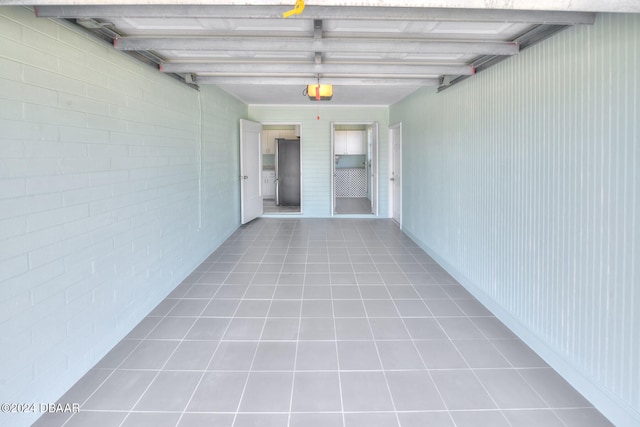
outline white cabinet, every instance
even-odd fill
[[[294,129],[286,130],[268,129],[262,131],[262,154],[275,154],[275,140],[279,138],[286,139],[296,139],[295,133],[296,133]]]
[[[366,154],[366,143],[365,132],[363,131],[345,130],[347,131],[335,131],[334,135],[335,155],[362,155]]]
[[[263,170],[262,175],[262,183],[263,181],[262,190],[263,188],[262,194],[264,198],[270,199],[275,198],[275,170]]]

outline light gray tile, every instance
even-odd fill
[[[331,283],[333,285],[353,285],[357,284],[356,277],[354,273],[330,273]]]
[[[406,318],[404,321],[411,337],[416,340],[442,340],[447,339],[447,337],[443,330],[435,319],[431,318]]]
[[[488,369],[486,370],[477,370],[476,373],[481,382],[495,400],[499,407],[505,409],[544,408],[548,406],[527,383],[517,371],[512,369]]]
[[[296,342],[260,342],[255,357],[254,362],[252,366],[252,370],[274,370],[278,371],[289,370],[293,370],[294,368],[296,352]]]
[[[266,317],[270,306],[271,300],[248,300],[244,299],[240,304],[234,316],[237,318],[242,317],[246,317],[250,318],[255,317]]]
[[[482,332],[488,339],[492,339],[496,340],[501,339],[516,339],[517,337],[514,333],[505,326],[501,321],[494,317],[475,317],[471,318],[474,323]]]
[[[269,300],[273,297],[276,287],[275,285],[256,284],[252,284],[252,285],[248,287],[246,292],[244,296],[245,299],[254,299]]]
[[[252,372],[249,377],[240,407],[240,412],[288,412],[290,405],[293,373],[267,372]]]
[[[186,339],[193,340],[217,340],[221,339],[229,323],[229,319],[225,318],[201,318],[203,317],[197,319],[185,337]]]
[[[400,340],[409,339],[410,337],[405,327],[404,323],[401,319],[393,318],[373,318],[369,320],[375,340],[384,340],[388,339],[395,340]]]
[[[121,341],[100,360],[95,366],[95,368],[108,369],[114,369],[118,367],[133,351],[142,341],[141,340],[125,339]]]
[[[164,367],[166,370],[205,370],[207,367],[215,351],[218,344],[216,341],[182,341]]]
[[[436,341],[430,340],[428,341],[415,341],[416,346],[425,364],[428,369],[446,369],[469,368],[465,360],[464,360],[455,347],[450,341],[438,340]]]
[[[527,382],[542,398],[550,407],[557,408],[572,408],[589,407],[593,406],[565,380],[556,372],[550,368],[542,368],[540,369],[523,369],[517,370]]]
[[[341,411],[340,387],[339,376],[338,372],[295,372],[292,400],[292,411],[297,412],[324,412]]]
[[[234,414],[225,414],[203,413],[185,413],[180,420],[178,427],[200,427],[204,426],[227,427],[232,427],[235,416]]]
[[[236,371],[249,370],[257,347],[257,342],[232,342],[222,341],[219,345],[211,362],[208,368],[209,370],[232,371]]]
[[[361,300],[361,295],[358,286],[352,285],[336,285],[331,287],[331,295],[334,300]]]
[[[555,412],[561,419],[567,427],[612,427],[615,425],[605,418],[600,412],[593,408],[582,408],[578,409],[557,409]]]
[[[302,299],[304,287],[297,285],[292,286],[282,285],[278,285],[274,294],[274,299],[291,300],[298,300]]]
[[[301,272],[299,273],[284,273],[284,272],[280,274],[278,281],[278,285],[301,285],[305,283],[305,274]],[[286,264],[283,268],[283,272],[285,270]]]
[[[162,319],[154,329],[148,334],[147,339],[175,339],[179,340],[183,339],[194,323],[195,323],[196,319],[192,317],[167,317]]]
[[[311,286],[316,285],[329,286],[331,282],[331,277],[329,273],[306,273],[304,277],[304,282],[305,286]]]
[[[300,320],[299,340],[335,340],[334,320],[330,318],[304,318]]]
[[[434,384],[429,375],[426,371],[394,371],[385,373],[390,388],[396,410],[401,411],[445,410],[445,406]]]
[[[194,285],[185,296],[185,298],[196,298],[205,299],[208,304],[210,298],[212,298],[217,292],[220,286],[216,285]]]
[[[242,298],[248,288],[248,284],[243,285],[231,284],[226,284],[221,286],[214,298],[218,299],[227,298]]]
[[[261,338],[263,340],[296,340],[298,336],[299,323],[299,319],[295,318],[267,318]]]
[[[470,367],[475,368],[506,368],[511,367],[510,363],[506,360],[498,350],[488,340],[463,340],[453,342]]]
[[[246,414],[238,414],[233,425],[235,427],[288,427],[288,414]]]
[[[291,415],[289,427],[343,427],[343,423],[342,414],[326,413],[293,413]]]
[[[333,300],[333,308],[335,317],[347,317],[351,318],[356,317],[362,318],[366,317],[364,306],[361,300],[357,300]]]
[[[471,370],[447,370],[445,371],[430,371],[432,377],[448,409],[454,410],[493,409],[497,407]]]
[[[127,334],[126,339],[142,339],[146,337],[151,330],[160,322],[161,318],[157,317],[153,317],[149,315],[140,322],[132,331]],[[172,307],[176,300],[164,300],[167,301],[171,301]],[[171,310],[169,308],[167,311]]]
[[[414,284],[416,291],[423,299],[428,300],[435,299],[439,300],[446,299],[450,299],[449,297],[440,286],[434,285],[424,285]]]
[[[99,411],[82,411],[81,411],[73,415],[65,425],[66,426],[74,427],[99,426],[119,426],[127,415],[127,412]]]
[[[156,371],[137,371],[129,370],[123,371],[117,370],[105,381],[85,403],[82,408],[96,410],[131,410],[137,401],[152,381],[156,375]]]
[[[364,306],[367,311],[367,315],[370,317],[399,317],[400,315],[396,309],[396,307],[391,300],[364,300]]]
[[[224,340],[256,340],[260,339],[265,320],[261,318],[234,318],[230,323],[224,335]]]
[[[536,427],[540,426],[549,427],[565,427],[565,425],[552,410],[539,410],[509,410],[503,411],[504,416],[507,418],[511,426],[524,427]]]
[[[302,317],[320,317],[329,318],[333,317],[333,306],[331,300],[306,300],[302,302],[302,311],[301,313]]]
[[[302,302],[299,300],[288,300],[274,299],[271,304],[271,306],[268,315],[270,317],[300,317],[300,313]]]
[[[401,370],[412,369],[410,370],[424,369],[425,367],[421,360],[420,356],[416,350],[412,341],[379,341],[376,343],[382,362],[383,368],[389,370]]]
[[[303,297],[305,300],[316,299],[331,299],[332,295],[331,291],[331,287],[326,285],[322,286],[312,285],[305,285],[303,288]]]
[[[399,413],[398,416],[401,427],[455,427],[448,411],[435,411],[433,412],[411,412]]]
[[[362,285],[358,288],[363,299],[379,299],[390,300],[391,296],[388,291],[386,286],[382,285]]]
[[[493,344],[514,367],[518,368],[541,367],[549,366],[539,356],[524,343],[519,340],[494,340]]]
[[[200,315],[210,300],[206,299],[182,299],[175,305],[167,315],[168,316],[175,316],[196,317]]]
[[[466,318],[449,318],[445,317],[439,319],[439,323],[446,333],[449,338],[453,340],[472,340],[485,339],[485,337],[482,333],[470,319]]]
[[[161,369],[167,361],[179,343],[176,341],[165,341],[145,340],[128,356],[120,366],[121,369]]]
[[[376,347],[373,341],[337,341],[339,366],[341,370],[380,370],[381,367]]]
[[[160,372],[151,384],[135,407],[136,411],[146,411],[150,412],[159,411],[182,411],[186,406],[191,396],[202,376],[201,372],[179,372],[172,371],[168,372]]]
[[[437,317],[447,317],[458,316],[463,317],[465,315],[454,300],[448,299],[440,299],[436,300],[430,299],[426,299],[425,302],[432,314]]]
[[[343,403],[344,411],[350,412],[361,411],[393,411],[393,405],[385,379],[382,372],[340,372],[343,397]]]
[[[457,299],[455,302],[465,315],[470,316],[492,316],[492,313],[478,301],[475,299]]]
[[[395,301],[396,307],[402,317],[431,317],[432,313],[422,300],[408,300],[396,299]]]
[[[373,340],[373,337],[369,323],[366,318],[335,318],[336,336],[338,340]]]
[[[212,299],[201,315],[206,316],[210,316],[227,317],[232,316],[235,312],[240,302],[240,299]]]
[[[278,268],[278,272],[271,273],[263,272],[257,272],[253,277],[250,284],[253,285],[277,285],[280,273]],[[271,265],[270,263],[266,265]]]
[[[228,372],[206,372],[203,377],[189,403],[186,410],[188,412],[236,412],[244,388],[248,373]]]
[[[480,426],[503,427],[512,427],[500,411],[456,411],[451,413],[454,419],[457,427],[476,427]]]
[[[338,370],[337,358],[336,343],[332,341],[299,341],[298,346],[297,353],[296,370],[301,371],[315,371]]]
[[[395,414],[391,413],[350,413],[345,415],[345,427],[396,427],[399,425]]]
[[[62,396],[58,400],[58,402],[66,402],[83,404],[86,399],[101,385],[112,372],[111,370],[99,369],[94,368],[82,377]]]

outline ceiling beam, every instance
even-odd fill
[[[199,76],[196,80],[196,84],[235,85],[295,85],[304,86],[318,82],[315,78],[293,77],[266,77],[254,76],[250,77],[216,76]],[[361,78],[357,77],[349,78],[339,77],[333,78],[320,76],[323,82],[332,84],[336,86],[438,86],[440,83],[440,79],[434,78],[408,78],[404,79],[400,78]]]
[[[287,19],[321,19],[435,21],[494,22],[508,22],[534,24],[554,24],[559,25],[592,24],[595,20],[595,13],[579,12],[532,10],[476,9],[431,8],[421,7],[370,7],[348,6],[316,6],[308,5],[302,14]],[[224,5],[93,5],[37,6],[35,10],[37,17],[66,18],[112,18],[125,16],[132,18],[179,18],[192,17],[201,18],[252,19],[282,19],[283,12],[291,8],[290,4],[286,6]]]
[[[324,63],[320,64],[306,63],[224,63],[198,62],[165,62],[160,65],[160,71],[168,73],[201,73],[235,75],[263,75],[315,76],[319,74],[346,75],[360,76],[366,75],[406,75],[428,77],[440,75],[473,75],[473,67],[469,65],[434,65],[412,64],[371,64],[367,63],[353,64],[332,64]]]
[[[516,55],[519,51],[518,43],[506,42],[433,41],[417,40],[401,40],[384,39],[324,38],[320,39],[312,38],[268,37],[229,37],[122,37],[114,40],[114,47],[119,50],[132,51],[184,50],[191,51],[247,51],[310,52],[354,53],[358,52],[373,53],[386,52],[418,54],[441,54],[506,55]]]

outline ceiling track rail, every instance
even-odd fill
[[[515,39],[514,42],[519,44],[521,52],[531,47],[570,27],[570,25],[548,25],[542,24]],[[509,56],[485,55],[474,61],[473,64],[475,71],[474,75],[487,69],[509,58]],[[473,76],[471,75],[461,75],[447,82],[445,77],[436,91],[439,93]]]

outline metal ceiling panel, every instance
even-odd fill
[[[289,7],[261,5],[193,5],[146,5],[124,6],[103,5],[75,6],[44,6],[35,8],[38,16],[68,19],[113,42],[115,48],[156,63],[160,70],[196,84],[216,84],[248,103],[300,104],[310,102],[300,95],[303,87],[299,82],[319,79],[327,83],[338,82],[332,103],[390,105],[421,86],[446,85],[463,79],[505,58],[518,54],[520,48],[567,25],[593,23],[594,14],[556,11],[534,11],[408,7],[307,6],[301,14],[285,20],[281,13]]]

